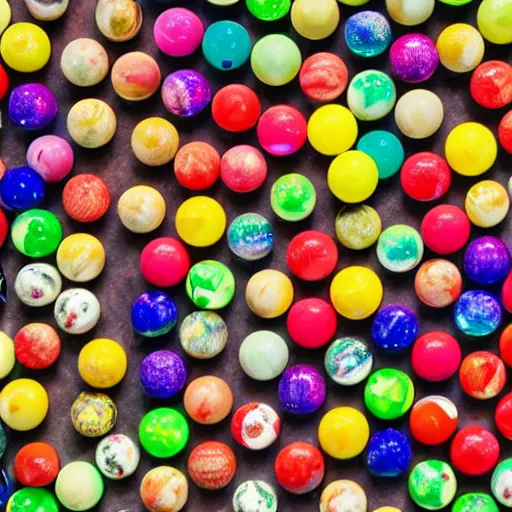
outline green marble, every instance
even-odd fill
[[[364,393],[364,399],[367,407],[373,415],[381,419],[388,420],[392,420],[402,416],[411,408],[414,398],[414,386],[408,375],[400,370],[388,368],[383,368],[372,373],[367,382]]]
[[[365,70],[356,75],[349,84],[347,95],[348,106],[356,118],[366,121],[378,120],[390,113],[395,105],[396,99],[396,92],[394,84],[391,78],[386,74],[377,70]]]
[[[189,426],[184,416],[176,410],[169,408],[158,408],[147,413],[143,418],[139,427],[139,439],[143,448],[153,457],[162,458],[172,457],[184,449],[189,439]]]
[[[52,213],[48,211],[39,209],[32,209],[21,214],[14,220],[11,230],[11,237],[14,245],[18,251],[27,256],[34,258],[41,258],[53,254],[57,249],[62,239],[63,234],[61,224],[58,218]]]
[[[434,460],[427,460],[416,465],[410,474],[408,483],[410,496],[417,505],[427,510],[439,510],[449,505],[455,496],[457,488],[457,481],[452,469],[448,464],[442,461]]]
[[[276,512],[278,509],[278,498],[276,492],[270,485],[263,481],[259,480],[248,480],[237,487],[233,496],[233,508],[234,512]]]
[[[205,260],[194,265],[189,271],[186,282],[186,291],[188,296],[197,307],[211,310],[223,308],[229,304],[233,298],[235,291],[235,279],[230,269],[225,265],[217,261],[211,260]]]
[[[287,15],[291,7],[291,0],[247,0],[246,2],[248,10],[250,11],[253,16],[263,21],[272,21],[280,19]]]
[[[497,501],[507,507],[512,508],[512,458],[509,458],[502,461],[494,470],[491,481],[491,490],[493,495]]]
[[[299,221],[304,219],[311,214],[316,204],[316,191],[311,181],[303,175],[294,173],[281,176],[272,187],[270,196],[271,202],[271,206],[276,215],[287,221]]]
[[[490,495],[483,493],[468,493],[459,497],[453,505],[452,512],[499,512],[499,508],[494,500]]]
[[[47,490],[43,488],[36,488],[26,487],[14,493],[11,497],[7,505],[7,512],[59,512],[59,507],[56,498]]]
[[[408,271],[416,267],[421,261],[424,251],[424,246],[423,241],[419,233],[412,227],[405,225],[398,224],[388,228],[381,233],[377,245],[377,256],[381,265],[390,271],[399,273]]]

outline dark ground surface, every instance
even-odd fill
[[[50,186],[46,206],[63,221],[65,235],[84,230],[100,238],[107,252],[107,265],[99,278],[86,286],[99,296],[103,315],[95,330],[81,337],[62,336],[64,350],[57,364],[45,372],[32,372],[20,368],[16,374],[38,379],[50,393],[50,412],[43,425],[29,434],[14,434],[4,464],[9,466],[17,449],[27,441],[44,440],[56,446],[63,464],[76,460],[93,461],[97,441],[79,436],[73,428],[69,413],[72,401],[86,387],[77,372],[77,356],[83,344],[96,337],[109,337],[122,343],[129,353],[129,371],[122,384],[107,392],[115,399],[120,413],[116,430],[136,438],[139,421],[145,412],[158,405],[181,406],[181,398],[157,403],[144,397],[138,382],[138,364],[148,352],[165,347],[182,354],[176,330],[158,341],[139,339],[131,329],[129,315],[131,301],[148,288],[138,268],[139,253],[146,243],[159,236],[176,236],[173,218],[178,205],[191,194],[177,184],[171,165],[151,169],[137,162],[130,149],[131,131],[139,121],[151,115],[163,116],[177,125],[182,144],[196,140],[210,142],[221,153],[239,143],[257,144],[254,130],[235,136],[221,131],[213,122],[208,112],[188,120],[175,119],[165,110],[159,95],[138,104],[127,104],[116,95],[108,78],[94,88],[80,89],[65,81],[58,64],[63,47],[74,38],[90,37],[104,43],[112,63],[119,55],[138,49],[157,57],[164,77],[175,69],[191,67],[204,72],[216,90],[226,83],[239,82],[255,87],[264,108],[280,103],[290,103],[309,116],[316,107],[301,93],[297,79],[285,87],[271,88],[259,83],[248,66],[231,73],[221,73],[208,66],[200,52],[189,58],[175,59],[159,54],[152,36],[152,24],[164,5],[145,0],[143,29],[134,41],[118,44],[108,42],[95,27],[93,0],[73,0],[65,18],[45,25],[54,46],[51,61],[40,73],[29,75],[11,74],[13,84],[29,81],[42,81],[58,94],[60,114],[48,131],[68,138],[65,126],[67,112],[78,99],[96,96],[107,101],[117,113],[118,130],[111,144],[98,150],[87,150],[74,146],[76,158],[73,174],[92,173],[99,175],[111,188],[113,205],[105,218],[92,225],[80,225],[67,218],[60,201],[62,185]],[[235,301],[221,313],[229,327],[228,348],[216,359],[203,362],[186,358],[190,379],[207,374],[223,376],[234,390],[235,408],[250,401],[264,401],[277,409],[277,380],[261,384],[246,377],[238,364],[238,347],[245,336],[258,329],[272,329],[284,336],[290,347],[290,364],[309,362],[322,369],[324,349],[309,352],[294,345],[286,336],[285,317],[270,321],[260,320],[249,311],[244,300],[245,283],[255,271],[269,267],[287,272],[285,254],[288,241],[299,232],[312,227],[334,235],[334,218],[341,205],[329,192],[325,177],[331,158],[321,157],[308,144],[296,155],[280,159],[268,157],[269,177],[262,189],[248,196],[236,196],[219,183],[208,192],[225,206],[229,222],[239,214],[255,210],[273,221],[276,240],[274,253],[259,264],[243,265],[232,256],[224,239],[211,248],[190,251],[194,261],[212,257],[228,264],[236,275],[237,287]],[[104,512],[143,511],[137,487],[146,471],[163,463],[184,470],[188,454],[200,441],[222,440],[234,448],[238,462],[237,476],[227,488],[218,492],[201,491],[191,483],[187,511],[230,511],[233,489],[247,478],[262,478],[277,487],[273,469],[274,458],[281,447],[299,439],[317,444],[316,428],[323,414],[335,406],[349,405],[364,411],[363,384],[347,389],[328,382],[327,402],[317,413],[298,420],[285,416],[280,440],[263,452],[250,452],[235,444],[231,436],[229,419],[215,426],[191,425],[191,438],[184,452],[169,460],[156,460],[144,454],[136,475],[124,482],[107,482],[105,497],[95,510]],[[238,20],[251,30],[253,41],[271,32],[286,32],[298,42],[304,57],[326,49],[342,55],[352,75],[368,67],[388,69],[387,56],[365,61],[352,57],[343,43],[342,28],[347,17],[357,10],[341,5],[342,21],[334,36],[324,41],[311,42],[296,35],[287,19],[273,24],[259,23],[248,14],[242,1],[234,7],[215,8],[204,0],[184,0],[171,3],[189,7],[199,14],[206,25],[220,19]],[[362,485],[368,495],[370,511],[387,504],[408,512],[416,509],[408,497],[406,480],[376,480],[368,475],[362,455],[345,463],[326,457],[326,473],[323,485],[308,495],[294,496],[279,489],[280,511],[316,511],[322,489],[334,479],[353,479]],[[463,122],[473,120],[486,124],[495,132],[503,111],[487,111],[474,103],[468,89],[470,74],[454,75],[440,66],[433,78],[420,86],[436,91],[444,103],[445,119],[441,130],[432,138],[417,142],[401,137],[407,155],[428,149],[443,154],[443,144],[450,129]],[[377,262],[374,247],[362,252],[351,252],[341,247],[338,270],[352,264],[368,265],[379,273],[385,286],[384,304],[399,302],[416,310],[421,317],[421,332],[441,329],[456,335],[451,308],[437,312],[419,304],[413,289],[414,272],[393,275],[386,272]],[[144,236],[127,232],[116,216],[115,205],[122,192],[137,184],[151,184],[164,194],[169,212],[159,231]],[[271,211],[268,192],[277,177],[288,172],[302,172],[314,182],[318,197],[317,206],[311,218],[296,224],[280,222]],[[29,262],[8,242],[0,253],[9,282],[10,301],[0,312],[0,327],[13,337],[17,330],[32,320],[54,324],[52,305],[41,309],[24,308],[16,298],[12,286],[17,271]],[[385,227],[400,222],[418,228],[424,214],[434,204],[419,204],[404,197],[397,176],[381,184],[368,202],[379,211]],[[418,399],[430,394],[444,394],[459,406],[460,426],[478,424],[494,430],[493,414],[497,399],[479,403],[463,395],[456,378],[437,386],[414,379]],[[425,24],[412,30],[392,23],[394,38],[414,30],[425,32],[435,39],[446,25],[465,20],[474,25],[478,0],[467,6],[456,8],[437,3],[433,17]],[[0,155],[9,167],[24,165],[27,146],[38,134],[26,134],[11,124],[4,113]],[[482,178],[464,178],[454,174],[452,188],[442,201],[462,206],[467,189]],[[330,279],[312,285],[293,279],[297,299],[312,296],[327,298]],[[497,162],[485,176],[506,185],[512,166],[512,158],[501,150]],[[370,321],[353,322],[340,318],[337,336],[355,334],[370,342]],[[409,352],[393,357],[376,352],[375,368],[390,366],[411,372]],[[414,463],[432,457],[449,460],[449,444],[429,449],[414,442]],[[496,352],[498,336],[474,341],[457,336],[465,353],[484,348]],[[489,490],[490,475],[471,479],[458,475],[461,492]],[[194,309],[181,285],[169,291],[178,303],[181,319]],[[511,217],[492,231],[473,229],[472,238],[484,233],[498,234],[510,243]],[[486,44],[484,61],[494,58],[511,59],[510,48]],[[382,121],[360,124],[360,134],[382,127],[397,131],[392,114]],[[380,422],[368,415],[372,432],[390,426],[407,430],[407,416],[396,422]],[[13,0],[13,21],[33,21],[21,0]],[[511,443],[500,436],[503,458],[512,455]],[[397,83],[399,95],[414,87]],[[373,0],[366,7],[380,9],[383,2]],[[460,264],[462,254],[455,254],[453,260]]]

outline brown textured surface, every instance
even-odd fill
[[[144,398],[138,383],[138,365],[147,352],[164,347],[181,352],[176,330],[159,340],[139,339],[131,330],[129,316],[130,301],[148,288],[140,273],[138,263],[140,251],[148,241],[161,235],[176,236],[173,217],[179,204],[191,195],[177,184],[170,164],[161,168],[148,168],[136,161],[130,149],[130,134],[135,125],[150,114],[162,116],[177,124],[182,143],[199,140],[211,143],[221,152],[238,143],[257,143],[254,131],[238,135],[227,134],[215,126],[208,112],[188,120],[176,119],[166,112],[159,95],[138,104],[128,104],[117,97],[108,78],[94,88],[80,89],[69,84],[60,72],[59,61],[63,46],[77,37],[92,37],[106,46],[112,64],[120,54],[137,49],[157,57],[164,78],[172,70],[189,67],[201,70],[210,78],[215,91],[223,84],[239,81],[251,85],[259,94],[264,108],[277,103],[292,103],[308,116],[316,108],[302,95],[296,80],[282,88],[268,88],[256,80],[248,67],[229,73],[218,72],[207,65],[199,51],[192,58],[175,59],[159,54],[152,38],[152,24],[164,5],[145,0],[143,29],[137,39],[121,44],[110,43],[98,32],[94,20],[94,0],[73,0],[65,18],[46,25],[54,47],[51,62],[42,72],[27,76],[11,73],[13,83],[44,81],[58,96],[60,112],[49,132],[66,136],[65,118],[72,104],[81,98],[98,97],[107,101],[118,115],[118,131],[112,143],[96,151],[75,147],[76,162],[73,174],[92,173],[101,177],[111,189],[113,205],[104,219],[92,225],[79,225],[65,216],[60,199],[63,184],[49,187],[46,205],[63,220],[65,234],[86,231],[100,237],[107,252],[107,264],[100,278],[86,286],[99,296],[103,313],[96,330],[80,337],[63,336],[63,352],[58,363],[47,371],[35,372],[19,369],[15,376],[30,376],[42,382],[50,394],[50,413],[42,426],[31,433],[13,435],[4,463],[10,464],[17,448],[30,440],[44,440],[56,445],[63,464],[79,459],[92,462],[96,441],[78,436],[72,426],[69,413],[72,400],[87,387],[78,377],[76,359],[83,344],[95,337],[111,337],[124,345],[129,353],[129,371],[122,384],[109,392],[119,407],[118,431],[136,438],[138,424],[144,412],[162,403]],[[256,329],[270,328],[286,336],[285,318],[262,322],[249,311],[244,300],[245,283],[256,270],[269,267],[286,271],[285,250],[292,235],[311,227],[334,234],[333,220],[340,206],[327,189],[325,178],[330,159],[316,154],[308,144],[296,155],[281,159],[268,157],[269,177],[262,189],[248,196],[235,196],[219,183],[208,192],[224,204],[229,221],[242,212],[257,211],[273,221],[276,238],[274,253],[258,264],[242,264],[231,255],[224,240],[210,248],[191,251],[194,262],[207,257],[221,260],[231,267],[238,281],[235,301],[221,313],[228,325],[230,335],[226,351],[212,361],[186,360],[191,378],[210,373],[224,377],[233,388],[236,408],[249,401],[261,400],[277,408],[277,381],[258,383],[246,378],[238,364],[237,350],[244,337]],[[230,511],[233,489],[244,480],[258,477],[276,486],[272,465],[279,448],[297,439],[317,443],[316,428],[324,412],[338,405],[351,405],[364,411],[363,385],[346,389],[328,382],[328,399],[321,411],[299,420],[285,417],[280,440],[264,452],[250,452],[236,445],[231,437],[229,419],[216,426],[192,425],[189,445],[181,455],[162,462],[145,455],[135,476],[122,483],[107,482],[105,497],[96,510],[104,512],[143,511],[137,489],[146,470],[162,463],[184,470],[188,453],[203,440],[223,440],[235,449],[239,467],[234,481],[221,492],[202,491],[191,484],[187,511]],[[251,30],[253,41],[270,32],[288,32],[299,44],[304,57],[323,49],[342,54],[351,75],[369,66],[387,70],[387,56],[365,61],[350,56],[343,43],[342,27],[348,15],[356,11],[342,5],[342,21],[334,36],[325,41],[310,42],[295,35],[287,20],[268,25],[250,18],[241,0],[238,6],[217,9],[203,0],[170,2],[198,11],[205,24],[222,19],[239,20]],[[322,487],[335,479],[346,478],[357,480],[368,493],[370,510],[389,504],[406,511],[416,510],[408,497],[406,480],[374,480],[368,475],[362,456],[344,463],[326,457],[326,474],[323,486],[306,496],[293,496],[279,489],[280,511],[316,511]],[[470,97],[468,87],[469,75],[454,75],[440,67],[432,80],[420,86],[436,91],[443,100],[446,114],[442,130],[431,139],[420,141],[402,139],[407,155],[424,149],[442,153],[447,131],[463,121],[476,120],[487,124],[495,131],[503,111],[491,112],[477,106]],[[420,305],[413,292],[414,271],[404,275],[389,275],[377,263],[374,248],[358,253],[340,248],[339,269],[355,263],[373,267],[382,278],[385,286],[384,304],[398,302],[410,306],[420,314],[422,332],[440,328],[455,334],[450,309],[437,312]],[[140,183],[152,185],[164,193],[168,208],[166,220],[157,232],[147,235],[134,235],[123,228],[116,215],[115,205],[123,190]],[[318,201],[314,214],[304,222],[290,225],[277,220],[270,210],[269,189],[279,175],[292,171],[306,174],[316,185]],[[0,312],[0,326],[11,336],[28,321],[54,322],[51,306],[36,310],[22,307],[11,288],[17,271],[28,262],[8,242],[0,254],[9,282],[10,301]],[[380,185],[369,203],[378,209],[385,227],[400,221],[418,228],[423,214],[433,205],[408,201],[401,191],[397,176]],[[440,385],[427,385],[415,379],[418,398],[434,393],[446,394],[458,404],[461,427],[475,422],[493,429],[493,414],[497,399],[481,403],[463,396],[456,378]],[[1,156],[9,167],[25,164],[25,150],[36,134],[27,134],[10,124],[4,113]],[[436,38],[444,26],[465,19],[475,25],[476,1],[460,9],[437,3],[432,20],[416,29]],[[452,188],[442,201],[462,206],[466,191],[476,180],[454,176]],[[370,321],[352,322],[340,318],[337,335],[355,334],[370,342]],[[294,281],[296,299],[311,296],[328,297],[329,279],[315,285]],[[311,362],[321,369],[324,350],[309,352],[290,343],[290,363]],[[486,177],[506,183],[510,174],[512,158],[501,151],[498,160]],[[392,357],[376,353],[376,368],[390,365],[410,371],[409,353]],[[428,449],[414,443],[415,462],[432,457],[447,459],[449,445]],[[460,491],[489,491],[489,476],[469,480],[460,476]],[[465,352],[485,348],[497,351],[496,337],[475,342],[458,336]],[[181,285],[169,291],[177,301],[181,319],[193,309]],[[510,48],[486,45],[485,60],[510,57]],[[359,123],[361,132],[387,127],[397,132],[391,116],[376,123]],[[14,21],[31,20],[22,0],[12,0]],[[369,416],[372,431],[388,426],[407,428],[407,420],[380,422]],[[489,233],[501,235],[510,243],[510,219]],[[500,438],[504,456],[511,456],[510,442]],[[394,37],[413,30],[393,24]],[[371,0],[367,8],[380,8],[382,1]],[[399,94],[414,87],[397,83]],[[180,407],[180,397],[163,404]],[[452,259],[460,263],[461,253]],[[474,228],[472,236],[483,232]]]

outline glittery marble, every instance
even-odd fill
[[[152,398],[166,399],[170,398],[180,392],[184,387],[187,377],[187,373],[185,365],[181,357],[176,353],[166,350],[159,350],[150,354],[141,362],[139,370],[139,376],[140,382],[146,395]]]
[[[374,342],[379,348],[393,352],[404,350],[413,344],[419,332],[419,323],[415,313],[408,308],[401,305],[393,304],[381,308],[374,319],[372,327],[372,334]]]
[[[278,499],[277,494],[273,487],[261,480],[248,480],[238,486],[234,493],[232,502],[234,512],[277,512],[278,508]]]
[[[139,464],[140,458],[140,453],[136,444],[127,436],[123,434],[113,434],[102,439],[96,448],[95,457],[96,464],[103,475],[112,480],[120,480],[131,476],[136,470]]]
[[[62,285],[62,279],[57,269],[51,265],[43,263],[35,263],[24,266],[18,273],[14,285],[16,294],[20,301],[29,306],[36,307],[40,307],[50,304],[55,301],[61,291]]]
[[[226,325],[222,318],[216,313],[211,311],[198,311],[190,314],[184,319],[181,325],[179,335],[182,348],[189,355],[198,359],[208,359],[214,357],[224,350],[228,339],[228,330]]]
[[[488,335],[496,330],[501,322],[502,316],[502,309],[497,299],[489,292],[481,290],[471,290],[463,293],[455,304],[454,313],[454,319],[457,326],[465,335],[479,337]]]
[[[325,356],[325,369],[330,378],[340,385],[351,386],[359,383],[365,379],[369,374],[372,368],[373,362],[373,355],[364,343],[355,338],[346,337],[334,341],[327,350]]]
[[[399,78],[405,82],[412,83],[418,83],[429,79],[433,74],[437,68],[439,63],[439,54],[435,45],[429,37],[423,34],[417,33],[410,33],[402,36],[395,41],[391,47],[390,52],[390,62],[393,73]]]
[[[272,226],[266,218],[256,213],[246,213],[235,218],[228,228],[227,233],[228,244],[232,252],[239,257],[248,261],[254,261],[266,257],[272,250],[274,240]]]
[[[71,412],[71,419],[76,430],[82,435],[88,437],[97,437],[105,435],[114,427],[117,420],[117,409],[114,403],[110,397],[102,393],[82,392],[75,400],[72,405]]]
[[[131,319],[134,330],[140,335],[151,338],[161,336],[170,332],[177,323],[178,313],[177,307],[173,299],[169,297],[166,293],[159,291],[150,291],[139,296],[133,303],[131,309]]]
[[[385,16],[375,11],[361,11],[351,16],[347,21],[345,27],[345,40],[348,47],[354,54],[363,57],[373,57],[382,54],[387,48],[391,41],[391,27]]]
[[[335,229],[338,240],[346,247],[350,249],[360,250],[368,248],[376,242],[382,231],[382,221],[377,211],[372,207],[365,205],[355,205],[353,206],[346,206],[341,209],[338,214],[335,221]]]
[[[27,130],[38,130],[47,127],[57,115],[58,109],[57,101],[53,93],[44,85],[37,83],[29,83],[18,86],[13,90],[9,99],[8,112],[11,121]]]
[[[477,283],[487,285],[495,283],[505,278],[509,273],[511,266],[511,257],[508,249],[505,243],[499,238],[492,236],[483,236],[473,240],[466,249],[464,256],[464,270],[468,277]]]
[[[165,107],[172,113],[181,117],[188,117],[196,115],[204,109],[210,102],[212,94],[211,87],[207,79],[199,72],[192,70],[179,70],[169,75],[162,84],[162,97]]]
[[[55,303],[54,314],[57,323],[60,329],[70,334],[83,334],[91,330],[98,323],[101,312],[101,307],[99,302],[95,295],[88,290],[80,288],[69,289],[60,294]]]

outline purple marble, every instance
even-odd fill
[[[142,362],[139,369],[139,378],[145,394],[150,397],[164,399],[172,397],[181,391],[185,384],[187,377],[187,373],[186,368],[182,359],[178,354],[167,350],[159,350],[148,355]]]
[[[37,83],[29,83],[16,87],[11,93],[8,106],[8,113],[11,121],[27,130],[38,130],[47,127],[57,115],[58,109],[57,101],[53,93],[44,85]]]
[[[207,79],[199,72],[192,70],[179,70],[169,75],[165,80],[162,86],[162,97],[165,107],[172,113],[181,117],[188,117],[196,115],[204,109],[210,102],[212,94],[211,87]]]
[[[417,33],[411,33],[400,37],[392,45],[390,51],[390,62],[393,73],[405,82],[414,83],[422,82],[430,78],[435,71],[439,63],[439,54],[434,43],[428,36]]]
[[[287,369],[283,374],[280,380],[278,388],[278,397],[281,407],[286,412],[299,415],[312,413],[322,406],[326,397],[326,387],[324,378],[313,366],[307,365],[296,365]]]
[[[508,274],[511,268],[511,258],[510,253],[505,243],[500,239],[493,236],[483,236],[472,241],[466,249],[464,257],[464,268],[465,272],[469,278],[478,283],[487,285],[495,283],[505,278]]]

